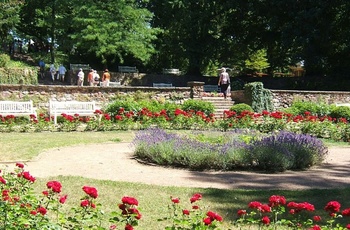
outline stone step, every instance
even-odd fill
[[[202,97],[201,100],[209,102],[213,104],[215,109],[214,113],[214,117],[217,118],[222,118],[225,110],[229,110],[234,104],[234,101],[233,101],[229,98],[226,100],[225,101],[223,97]]]

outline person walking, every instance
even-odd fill
[[[95,69],[93,73],[94,85],[99,85],[100,80],[100,76],[97,72]]]
[[[40,75],[41,79],[44,79],[45,77],[45,62],[42,60],[40,60],[38,66],[39,64],[40,71]]]
[[[90,69],[90,72],[88,74],[88,80],[87,78],[89,85],[90,86],[94,86],[94,70],[92,69]]]
[[[83,68],[80,68],[77,76],[78,78],[78,84],[76,85],[80,86],[83,86],[84,80],[84,73],[82,69]]]
[[[65,78],[66,71],[67,71],[65,67],[64,68],[63,64],[61,64],[58,69],[59,78],[58,79],[63,82],[64,82]]]
[[[50,70],[52,81],[53,83],[55,79],[56,69],[54,65],[55,64],[51,64],[50,66]]]
[[[105,70],[102,77],[103,85],[105,86],[109,86],[110,80],[111,77],[109,72],[108,69],[105,69]]]
[[[223,93],[225,101],[227,98],[227,91],[228,87],[230,84],[230,78],[228,73],[227,73],[225,68],[221,68],[221,72],[219,77],[218,86],[220,86],[221,92]]]

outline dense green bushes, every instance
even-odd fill
[[[244,86],[244,93],[249,102],[249,103],[254,111],[259,113],[265,110],[268,111],[273,111],[272,97],[272,93],[268,89],[264,89],[263,87],[263,83],[259,82],[251,82],[253,83],[249,83]]]
[[[230,111],[233,111],[237,113],[237,114],[241,114],[244,111],[254,112],[251,106],[247,104],[243,103],[238,103],[240,104],[234,104],[230,109]]]
[[[333,106],[330,108],[332,108],[329,114],[331,117],[338,118],[346,118],[349,122],[350,120],[350,107],[346,106],[336,106],[338,107]]]
[[[38,83],[38,76],[37,69],[32,67],[26,66],[19,62],[15,62],[11,61],[9,56],[5,54],[0,54],[0,84],[30,84],[34,85]]]

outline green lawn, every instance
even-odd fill
[[[32,159],[45,150],[53,148],[83,144],[107,142],[130,142],[134,137],[134,133],[126,131],[116,131],[114,132],[52,132],[30,133],[0,133],[0,161],[8,161],[23,160],[23,161]]]

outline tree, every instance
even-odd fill
[[[225,5],[217,1],[209,0],[192,1],[188,0],[167,1],[155,0],[151,0],[148,7],[155,15],[152,25],[159,27],[165,31],[157,41],[159,54],[163,67],[174,67],[184,69],[188,74],[195,75],[200,75],[207,67],[213,63],[217,63],[219,52],[223,50],[220,43],[220,39],[222,35],[222,23],[225,19]],[[225,53],[229,51],[225,50]]]
[[[92,54],[100,59],[102,63],[123,63],[126,56],[131,56],[145,63],[150,59],[151,54],[155,52],[152,42],[156,37],[158,30],[150,26],[150,22],[152,15],[147,9],[139,8],[137,1],[130,0],[126,2],[113,0],[99,1],[87,0],[82,7],[79,0],[74,3],[81,7],[74,7],[73,13],[74,17],[72,24],[75,32],[69,37],[73,40],[77,52],[82,53]]]
[[[0,2],[1,13],[0,14],[0,39],[5,43],[10,41],[13,40],[13,37],[10,33],[14,31],[15,27],[19,22],[19,13],[18,13],[22,4],[22,0],[6,0]]]
[[[266,50],[262,49],[255,52],[250,55],[250,58],[245,61],[245,65],[247,69],[254,71],[263,72],[263,70],[268,68],[270,66],[266,57]]]

